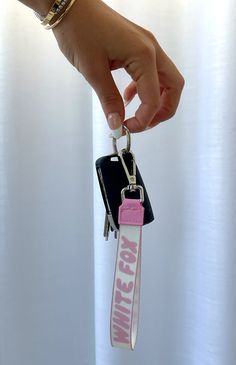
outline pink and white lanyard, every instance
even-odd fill
[[[134,349],[136,341],[138,327],[140,288],[141,264],[141,254],[142,228],[144,217],[144,208],[140,199],[130,199],[124,198],[119,210],[119,234],[115,273],[113,288],[110,328],[111,342],[114,347]]]
[[[100,188],[105,208],[104,237],[108,241],[110,231],[114,233],[116,239],[118,234],[118,241],[117,254],[114,278],[110,324],[110,334],[112,346],[121,348],[134,349],[136,342],[138,326],[140,294],[141,262],[142,226],[153,221],[154,217],[146,189],[136,163],[135,157],[130,149],[131,143],[130,133],[127,127],[123,126],[126,132],[127,142],[126,149],[123,149],[118,152],[116,144],[116,140],[113,136],[113,145],[114,153],[110,155],[99,157],[96,162],[96,169]]]
[[[122,203],[119,209],[119,214],[118,218],[119,228],[118,244],[114,279],[111,311],[110,328],[111,344],[115,347],[125,348],[134,350],[137,336],[139,312],[141,267],[141,256],[142,228],[144,221],[144,208],[142,204],[144,200],[144,194],[143,187],[136,184],[136,166],[134,156],[133,157],[133,170],[131,176],[120,151],[119,155],[128,179],[129,185],[121,191]],[[129,199],[125,197],[125,191],[136,191],[138,189],[140,193],[140,199]]]

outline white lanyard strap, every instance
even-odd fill
[[[141,250],[142,228],[144,217],[144,208],[139,199],[129,199],[125,198],[119,209],[119,225],[120,223],[116,263],[113,291],[111,314],[110,330],[112,346],[130,349],[134,349],[136,341],[138,326],[139,306],[140,288],[141,266]]]

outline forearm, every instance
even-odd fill
[[[38,13],[44,15],[46,15],[53,4],[55,0],[18,0],[22,3],[31,8]]]

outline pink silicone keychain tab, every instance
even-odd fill
[[[118,220],[120,225],[128,225],[141,226],[143,225],[144,217],[144,208],[141,203],[140,200],[136,199],[131,199],[125,198],[122,204],[119,209],[119,220]]]

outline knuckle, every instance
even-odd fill
[[[176,110],[171,110],[173,111],[170,111],[168,115],[168,119],[172,119],[170,118],[174,117],[175,113],[176,115]]]
[[[177,85],[178,89],[183,90],[185,84],[185,80],[183,76],[180,74],[177,80]]]
[[[158,42],[157,41],[154,35],[151,31],[147,30],[145,32],[148,38],[154,43]]]
[[[139,48],[139,52],[140,56],[144,57],[145,58],[151,59],[155,58],[155,49],[152,43],[146,42],[142,42]]]
[[[165,106],[163,105],[159,113],[157,114],[157,118],[159,122],[166,121],[170,119],[174,116],[176,112],[176,108],[169,106]]]
[[[173,109],[166,108],[166,118],[167,120],[170,119],[175,115],[176,111],[177,110]]]
[[[136,25],[141,33],[144,34],[145,38],[146,37],[154,43],[152,44],[156,44],[157,42],[156,38],[152,32],[147,29],[140,26],[141,25]]]
[[[147,126],[145,125],[140,125],[139,131],[142,132],[146,130]]]
[[[136,132],[141,132],[145,131],[147,126],[146,127],[146,123],[145,125],[142,123],[143,124],[139,123],[136,127]]]

